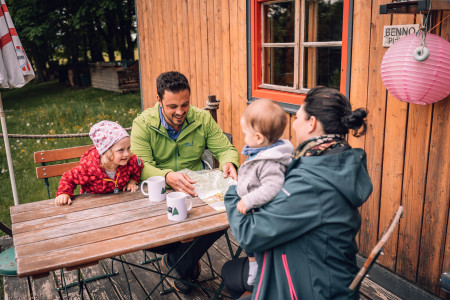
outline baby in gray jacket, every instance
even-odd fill
[[[288,140],[284,140],[280,139],[285,129],[287,122],[286,114],[281,106],[277,103],[268,99],[261,99],[253,102],[245,109],[241,118],[241,127],[246,144],[242,150],[242,154],[250,156],[239,169],[237,188],[237,192],[241,199],[237,204],[237,208],[240,213],[245,214],[252,209],[261,207],[272,200],[280,191],[284,183],[285,176],[285,172],[292,159],[294,149],[292,143]],[[249,260],[249,277],[247,283],[252,286],[255,282],[258,266],[255,257],[252,253],[247,252]]]

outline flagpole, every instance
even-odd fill
[[[15,179],[12,160],[11,155],[10,148],[7,131],[5,115],[3,108],[1,95],[1,91],[0,94],[0,115],[2,130],[4,141],[7,158],[8,165],[10,176],[13,195],[14,201],[14,205],[18,205],[19,204]]]

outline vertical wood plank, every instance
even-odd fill
[[[223,92],[221,109],[223,110],[223,122],[222,129],[226,132],[231,132],[231,115],[232,111],[231,94],[231,75],[230,52],[230,13],[229,0],[222,0],[222,55],[223,85],[224,87]]]
[[[422,222],[425,191],[426,175],[430,137],[432,105],[425,106],[410,104],[408,118],[406,149],[403,188],[402,204],[404,208],[404,216],[400,225],[399,231],[400,235],[398,246],[397,268],[396,269],[397,273],[409,280],[415,282],[418,263],[420,240],[420,235]]]
[[[152,18],[157,21],[157,26],[155,26],[155,40],[157,44],[158,52],[158,74],[162,73],[167,71],[166,67],[165,56],[165,44],[164,40],[165,40],[163,25],[163,15],[162,0],[154,0],[156,5],[156,11],[152,13]]]
[[[360,0],[354,2],[353,29],[352,51],[351,72],[351,88],[349,97],[353,109],[367,106],[368,91],[368,84],[369,54],[370,40],[371,10],[367,8],[372,7],[372,0]],[[350,135],[349,136],[348,141],[354,148],[364,148],[365,137],[356,138]]]
[[[290,115],[287,113],[285,113],[286,118],[287,122],[286,126],[283,133],[281,137],[281,139],[288,139],[289,141],[290,137],[291,126],[290,119]]]
[[[211,1],[207,1],[207,25],[208,47],[208,76],[209,80],[208,95],[217,95],[216,84],[216,73],[215,68],[216,68],[215,45],[215,16],[214,1],[209,0]]]
[[[441,273],[450,270],[450,266],[445,264],[442,270],[441,265],[444,260],[444,251],[448,255],[448,247],[443,247],[450,242],[450,241],[445,239],[449,229],[447,228],[449,207],[450,191],[449,179],[450,177],[450,157],[449,153],[450,145],[450,120],[449,116],[450,108],[450,97],[435,104],[434,108],[429,159],[427,174],[425,202],[420,245],[420,252],[417,283],[424,288],[436,294],[439,290],[439,279]]]
[[[441,271],[441,273],[450,270],[450,218],[448,217],[446,228],[445,251]],[[441,24],[442,32],[441,36],[450,42],[450,19],[448,18]],[[442,16],[443,19],[449,16],[450,12],[444,12]],[[442,297],[449,295],[442,291],[440,295]],[[447,96],[447,99],[442,100],[443,101],[450,102],[450,100]],[[448,117],[450,109],[447,108],[446,112]],[[450,198],[447,191],[447,198],[450,202]],[[444,153],[448,153],[448,147],[447,147]],[[445,193],[444,198],[445,200]]]
[[[147,17],[151,10],[151,2],[141,1],[136,1],[137,22],[139,30],[138,36],[139,42],[139,55],[141,91],[141,95],[143,102],[144,109],[149,107],[149,101],[148,99],[151,94],[151,89],[148,83],[151,77],[150,67],[149,69],[148,66],[151,65],[154,52],[151,41],[150,36],[152,36],[152,29],[151,18]]]
[[[207,99],[209,92],[209,61],[208,56],[209,58],[208,51],[208,32],[207,9],[207,0],[200,0],[200,27],[201,45],[202,57],[201,55],[202,67],[202,98]]]
[[[178,71],[180,70],[180,63],[179,58],[180,48],[178,36],[178,22],[177,18],[178,10],[177,4],[178,6],[178,1],[174,0],[176,1],[168,1],[172,3],[171,11],[172,15],[172,22],[168,25],[170,26],[172,30],[172,34],[171,38],[173,43],[173,48],[172,52],[173,56],[173,61],[174,67],[173,65],[173,70]]]
[[[196,41],[194,23],[194,12],[195,10],[194,1],[190,0],[187,3],[187,11],[189,47],[189,55],[187,55],[189,62],[190,73],[188,79],[190,84],[191,90],[191,104],[200,108],[204,107],[199,105],[199,101],[197,89],[197,82],[198,74],[196,66],[196,52],[197,50],[196,45]]]
[[[307,88],[314,88],[317,84],[317,57],[318,51],[317,47],[307,47],[306,51],[308,55],[307,68]],[[310,2],[306,12],[309,16],[308,23],[308,42],[316,42],[318,35],[318,2]]]
[[[195,40],[194,42],[195,52],[195,59],[196,73],[194,77],[196,81],[197,91],[197,107],[204,108],[207,100],[207,95],[203,95],[203,66],[204,62],[202,58],[202,42],[200,20],[200,0],[193,0],[191,5],[192,11],[190,14],[193,15],[193,24]]]
[[[420,252],[417,281],[419,285],[436,294],[439,294],[439,284],[440,274],[450,269],[450,267],[445,259],[448,254],[446,244],[450,243],[449,239],[445,240],[449,230],[447,226],[450,196],[450,186],[449,182],[450,174],[450,120],[449,116],[450,108],[450,97],[446,98],[434,104],[433,112],[432,129],[430,141],[430,152],[428,162],[427,177],[424,208],[424,214],[422,226]],[[447,18],[441,25],[441,29],[440,36],[449,39],[450,29],[450,20]],[[450,12],[446,12],[438,19],[441,20],[450,14]]]
[[[239,104],[239,109],[233,110],[233,118],[240,118],[244,109],[247,107],[247,55],[246,28],[246,1],[238,0],[238,28],[239,32],[237,37],[239,45],[239,83],[238,87],[239,91],[239,99],[237,100]],[[244,142],[243,135],[241,132],[235,145],[238,149],[242,149]],[[241,157],[241,163],[242,161],[242,155]]]
[[[165,63],[165,68],[164,72],[169,71],[174,71],[174,53],[173,49],[172,24],[172,1],[162,1],[161,11],[162,21],[162,26],[161,30],[162,34],[161,41],[164,46],[163,55]]]
[[[153,75],[148,83],[151,88],[152,93],[148,97],[149,104],[148,108],[153,106],[157,100],[156,80],[157,76],[161,73],[162,68],[161,67],[161,54],[159,40],[159,31],[160,25],[157,17],[152,15],[156,13],[159,14],[159,11],[156,0],[151,0],[152,5],[150,13],[153,17],[151,19],[153,29],[151,37],[150,37],[154,55],[153,55],[151,64],[147,67],[152,70]]]
[[[178,28],[178,36],[179,54],[180,72],[186,76],[189,80],[190,76],[189,67],[189,39],[188,22],[187,15],[188,11],[187,6],[187,0],[180,0],[177,2]],[[188,83],[192,84],[191,82]]]
[[[390,24],[390,15],[379,15],[379,8],[381,4],[386,4],[388,0],[374,0],[372,4],[372,19],[370,35],[370,44],[369,53],[365,53],[370,57],[369,68],[367,106],[369,113],[367,120],[368,124],[367,132],[365,140],[365,148],[368,159],[368,171],[373,183],[373,191],[371,195],[361,208],[362,227],[360,233],[360,250],[363,255],[367,256],[375,245],[377,241],[378,233],[378,222],[381,185],[382,183],[381,178],[383,155],[385,120],[386,96],[386,90],[381,80],[380,71],[381,61],[386,49],[382,47],[382,43],[383,27]]]
[[[215,45],[213,56],[216,62],[215,75],[216,79],[215,92],[217,99],[223,101],[223,89],[224,91],[223,82],[223,68],[222,64],[223,60],[222,42],[222,0],[214,0],[214,28],[215,32],[214,36],[215,40],[214,47]],[[221,128],[223,128],[224,122],[224,116],[223,103],[221,103],[221,108],[217,111],[218,123]]]
[[[245,54],[239,52],[239,39],[241,38],[239,35],[239,25],[238,4],[238,0],[230,0],[229,8],[230,22],[230,57],[231,87],[230,89],[231,93],[232,111],[229,116],[231,127],[231,131],[233,138],[233,142],[240,153],[242,148],[238,148],[237,144],[241,134],[240,121],[240,103],[242,100],[240,97],[240,92],[239,88],[241,79],[240,77],[239,68],[240,56]]]
[[[380,205],[379,238],[380,238],[385,228],[389,225],[391,220],[401,203],[403,172],[403,166],[405,150],[408,103],[399,101],[388,92],[386,115],[385,138],[384,141],[385,145],[383,153],[383,162],[382,181]],[[380,263],[391,270],[395,270],[395,265],[397,253],[398,226],[383,249],[384,256],[379,257]],[[414,22],[414,16],[410,15],[400,15],[393,15],[393,25],[410,24]]]
[[[290,123],[290,136],[289,138],[290,140],[294,146],[294,152],[298,145],[297,142],[295,128],[294,130],[293,124],[296,118],[296,115],[290,115],[289,121]]]

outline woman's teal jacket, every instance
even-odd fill
[[[257,258],[259,267],[258,275],[253,292],[253,299],[309,299],[348,299],[348,287],[358,271],[356,260],[357,248],[355,237],[361,225],[361,219],[357,208],[365,202],[372,191],[372,184],[367,172],[365,152],[361,149],[348,149],[338,154],[323,156],[300,157],[294,160],[288,168],[283,189],[273,200],[252,214],[243,215],[237,211],[236,206],[239,200],[235,186],[231,187],[224,198],[231,229],[240,245],[247,251],[257,252]]]

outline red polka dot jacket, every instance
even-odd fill
[[[110,179],[100,164],[100,156],[95,147],[91,147],[80,159],[80,163],[79,165],[64,173],[61,178],[56,196],[63,194],[67,194],[72,198],[77,185],[81,185],[80,193],[86,193],[84,192],[101,194],[114,192],[116,187],[120,192],[125,187],[130,180],[132,180],[138,183],[140,179],[141,172],[143,168],[143,161],[135,155],[133,155],[125,166],[119,166],[116,172],[114,180]]]

